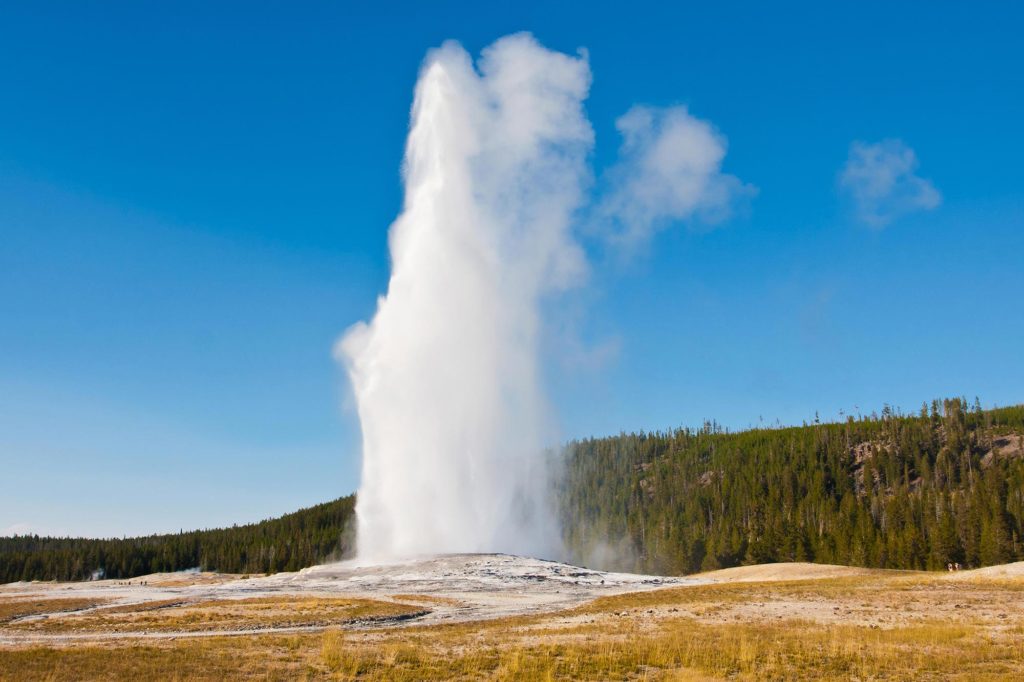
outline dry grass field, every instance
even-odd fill
[[[41,621],[12,616],[0,629],[1,634],[28,630],[90,637],[0,643],[0,679],[177,679],[181,680],[264,679],[408,680],[475,679],[640,679],[663,680],[746,679],[971,680],[1024,679],[1024,576],[1021,567],[947,574],[877,571],[791,564],[733,569],[703,576],[715,582],[604,596],[567,609],[489,619],[418,624],[417,616],[433,609],[457,608],[458,601],[445,596],[397,593],[381,599],[280,597],[119,606],[55,603],[50,617]],[[284,624],[315,624],[317,628],[291,633],[259,631]],[[2,601],[3,613],[40,613],[40,607],[18,612],[14,601]],[[254,627],[253,634],[205,636],[227,628],[234,632]],[[162,633],[155,639],[142,633]]]
[[[197,601],[172,599],[117,606],[93,608],[39,620],[25,619],[8,624],[11,631],[35,631],[55,633],[151,633],[156,632],[185,633],[226,631],[233,632],[265,629],[358,624],[365,625],[416,617],[427,612],[419,606],[363,599],[281,596],[243,599],[228,599]]]
[[[0,625],[4,625],[18,619],[45,613],[73,612],[100,606],[106,602],[102,600],[86,598],[72,598],[34,597],[30,596],[18,599],[0,600]]]

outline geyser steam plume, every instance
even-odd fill
[[[570,234],[570,218],[580,203],[588,173],[585,161],[594,135],[581,107],[591,82],[587,60],[546,50],[527,34],[505,37],[484,50],[476,66],[462,47],[450,42],[427,56],[417,84],[404,163],[404,210],[389,230],[392,276],[371,323],[354,325],[341,339],[339,353],[348,368],[363,435],[363,471],[357,506],[359,559],[379,561],[426,553],[502,551],[548,557],[559,552],[560,535],[549,501],[544,449],[552,434],[540,372],[541,301],[549,294],[572,283],[585,267],[582,253]]]

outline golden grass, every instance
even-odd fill
[[[281,596],[231,600],[227,599],[190,602],[179,600],[166,600],[129,605],[121,605],[66,617],[14,624],[11,630],[27,630],[51,632],[189,632],[255,630],[269,628],[340,625],[363,621],[370,622],[391,619],[413,617],[427,612],[420,606],[353,598],[287,597]]]
[[[395,594],[389,596],[396,601],[449,606],[461,606],[465,604],[463,601],[448,597],[424,594]]]
[[[975,636],[970,627],[933,624],[885,632],[848,627],[823,628],[798,621],[777,626],[725,625],[709,626],[691,622],[667,623],[655,632],[612,631],[570,642],[529,642],[505,631],[499,621],[476,631],[456,629],[436,637],[399,632],[364,642],[359,636],[339,631],[285,638],[271,636],[182,640],[170,646],[139,645],[128,648],[78,647],[71,649],[35,648],[7,651],[0,659],[0,676],[4,679],[275,679],[399,680],[492,679],[525,680],[568,679],[842,679],[1011,679],[1024,673],[1021,645],[1008,638],[997,644]]]
[[[84,598],[62,598],[48,599],[30,598],[28,599],[14,599],[0,602],[0,624],[4,624],[12,620],[26,616],[43,614],[60,613],[95,607],[104,604],[108,600]]]
[[[163,600],[152,600],[139,603],[127,604],[106,607],[96,610],[95,615],[101,616],[113,614],[128,613],[138,613],[162,609],[175,606],[183,606],[192,602],[194,600],[182,599],[165,599]]]
[[[302,679],[308,675],[303,650],[312,650],[308,638],[263,635],[243,637],[215,637],[177,640],[165,643],[133,643],[127,646],[79,645],[72,647],[45,647],[37,646],[3,651],[0,655],[0,680],[285,680]]]
[[[598,629],[580,638],[550,641],[524,640],[496,629],[482,637],[444,638],[431,642],[417,638],[359,646],[343,633],[330,633],[324,638],[320,655],[328,675],[343,679],[392,680],[472,679],[480,676],[514,680],[563,679],[686,678],[695,674],[746,679],[950,679],[992,679],[1024,673],[1021,645],[1008,638],[998,644],[971,635],[971,629],[938,623],[886,632],[846,626],[823,627],[798,621],[769,625],[731,624],[707,625],[692,621],[670,621],[651,631],[625,626]]]

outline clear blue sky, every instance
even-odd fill
[[[686,105],[694,115],[713,122],[730,142],[724,170],[759,188],[744,213],[713,230],[669,227],[628,260],[593,251],[592,280],[574,299],[578,331],[587,344],[613,349],[584,366],[551,367],[565,437],[692,425],[712,417],[733,428],[779,419],[786,424],[890,403],[913,410],[925,399],[960,394],[1003,405],[1024,400],[1024,42],[1024,13],[1013,3],[533,3],[507,3],[187,3],[6,2],[0,14],[0,530],[116,535],[252,521],[350,493],[358,484],[358,424],[344,408],[344,378],[331,357],[331,344],[350,323],[368,318],[387,281],[386,229],[401,206],[399,169],[414,81],[425,51],[452,37],[474,54],[501,35],[527,29],[548,47],[571,52],[587,47],[594,79],[587,110],[596,130],[595,169],[612,164],[619,142],[613,122],[633,104]],[[838,181],[853,142],[875,143],[895,138],[917,154],[917,173],[942,194],[940,206],[908,211],[881,228],[859,221]]]

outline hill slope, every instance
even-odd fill
[[[692,573],[740,565],[785,561],[806,561],[881,568],[938,569],[953,561],[973,567],[1024,559],[1024,451],[1020,435],[1024,430],[1024,405],[993,410],[969,409],[965,400],[949,400],[923,407],[920,416],[899,416],[886,409],[881,416],[831,424],[725,433],[710,423],[698,431],[683,429],[670,433],[642,433],[576,442],[571,446],[561,500],[568,545],[575,561],[613,569],[662,574]]]

